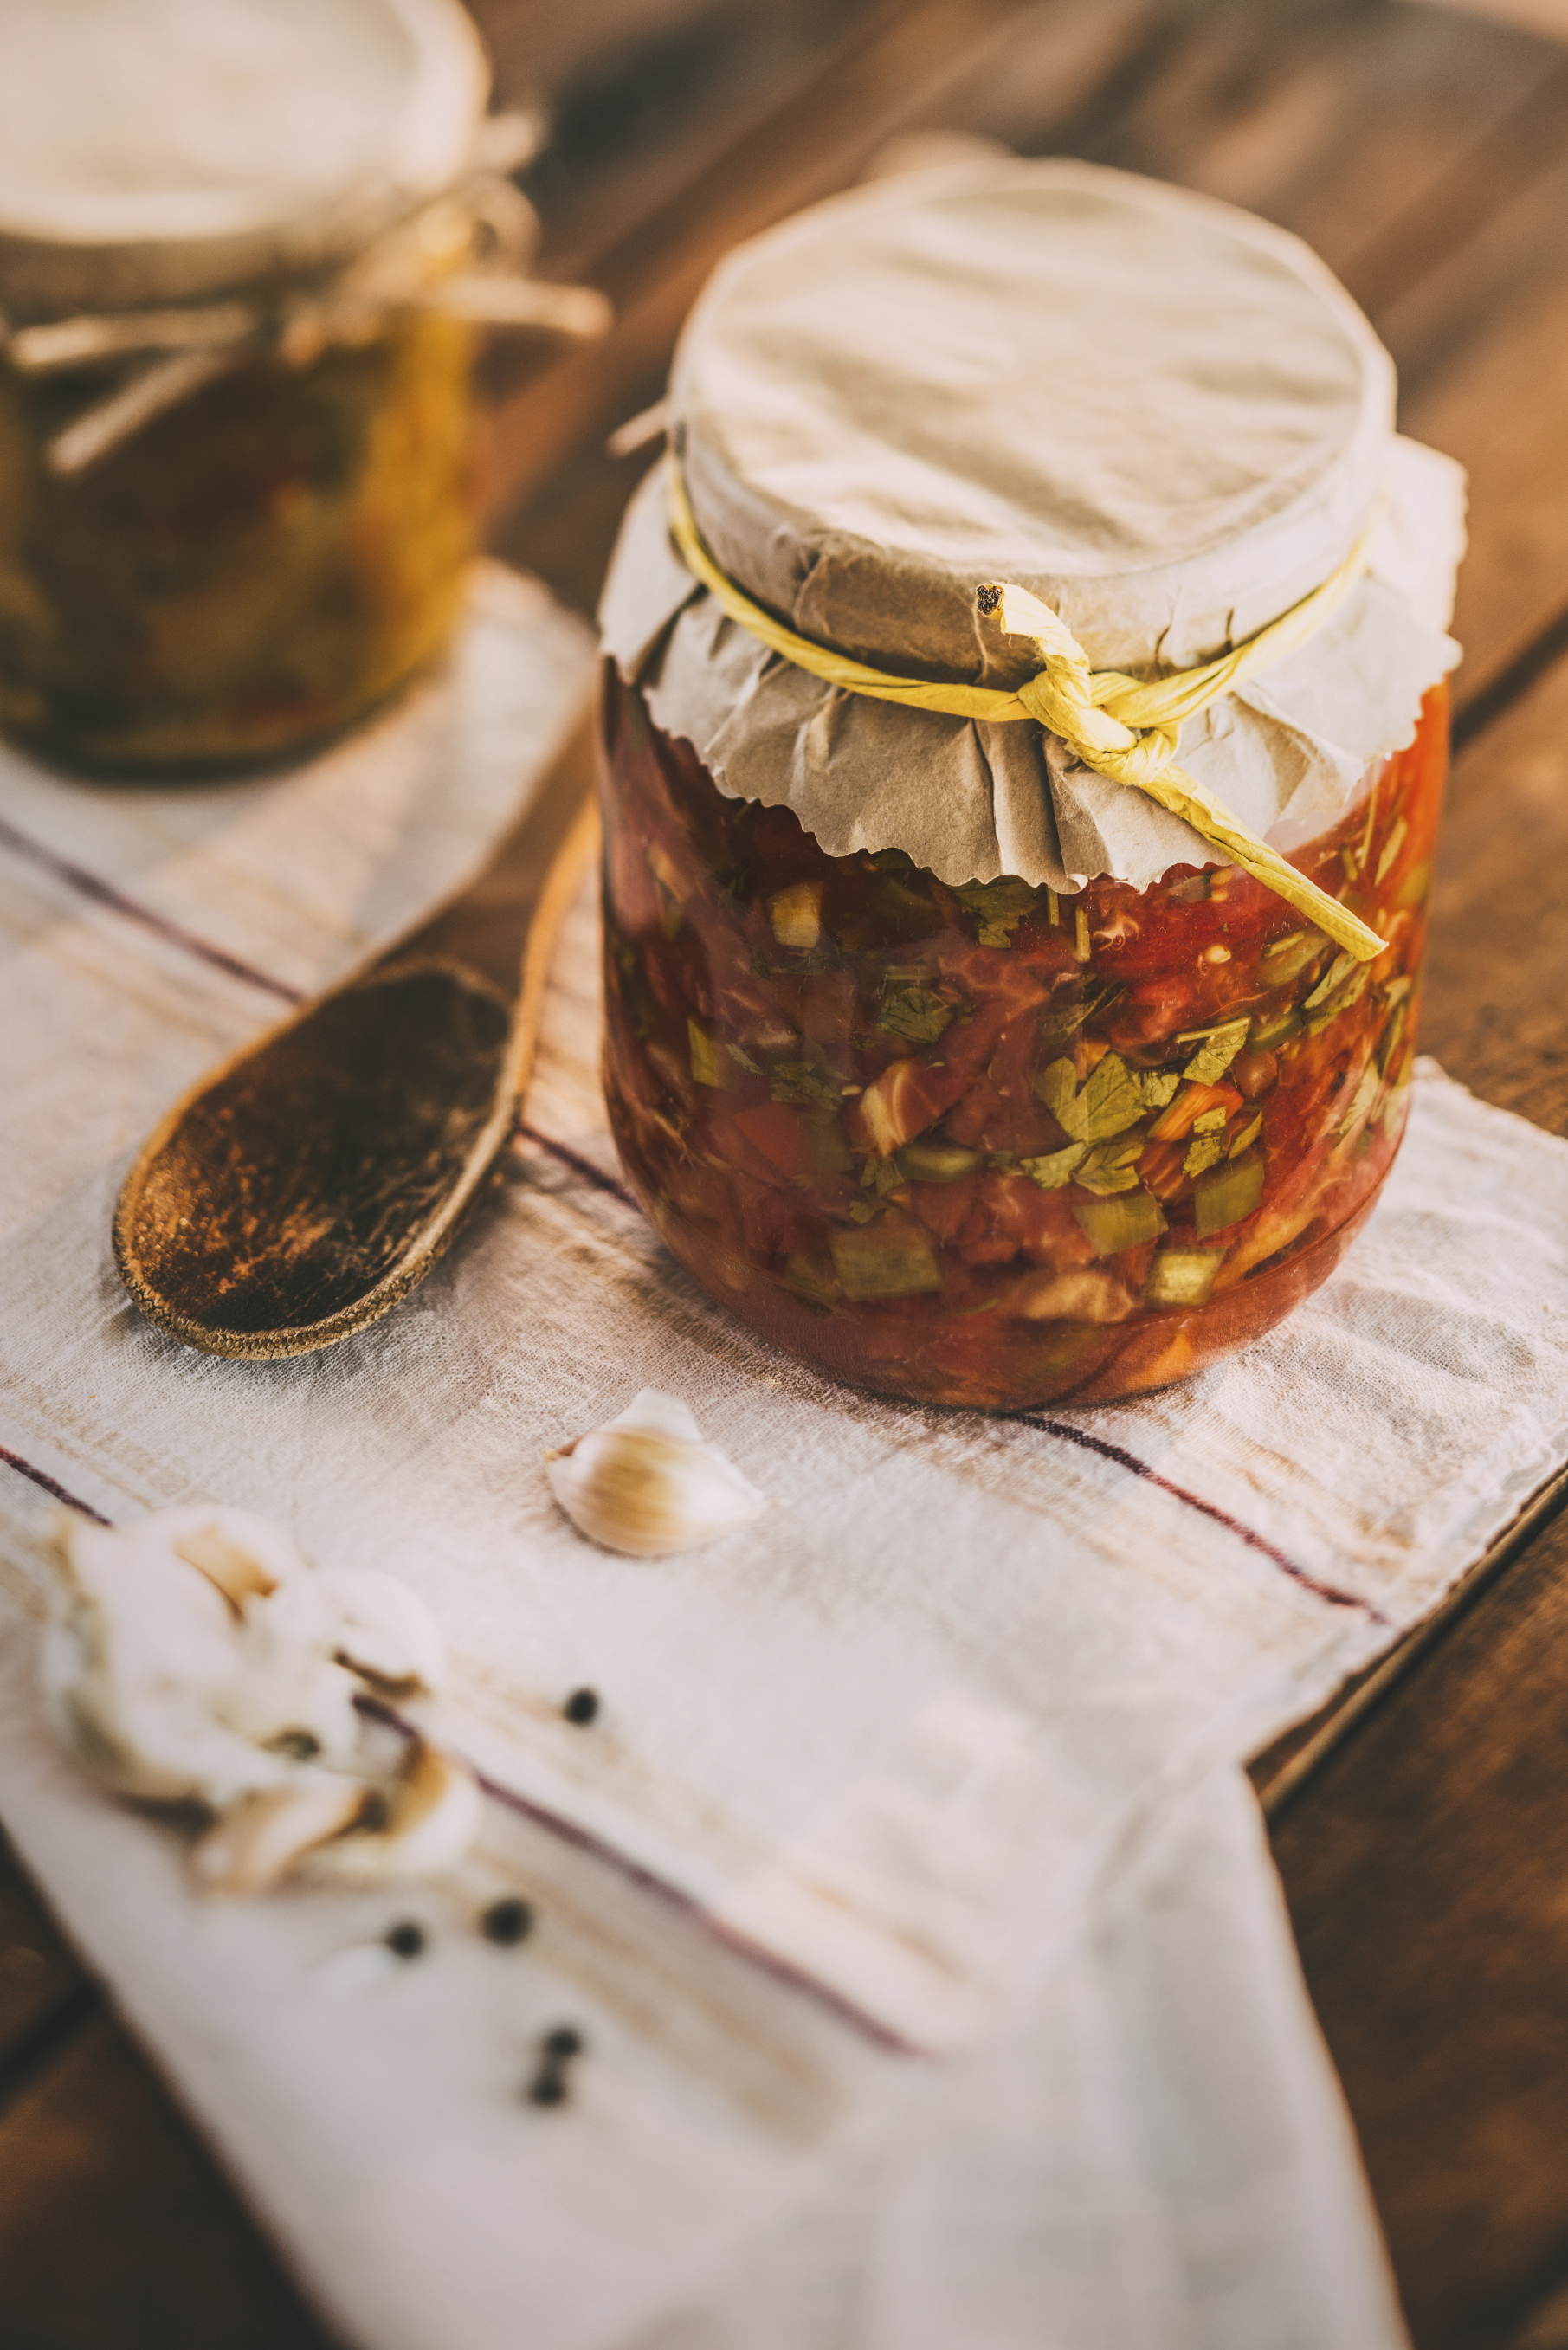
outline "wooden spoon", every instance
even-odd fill
[[[416,931],[213,1071],[168,1114],[145,1144],[120,1191],[112,1230],[116,1259],[130,1294],[152,1320],[191,1346],[225,1356],[271,1359],[323,1348],[375,1320],[420,1283],[446,1245],[510,1134],[535,1055],[548,967],[565,915],[597,844],[592,718],[586,714],[482,874]]]

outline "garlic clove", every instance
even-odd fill
[[[309,1571],[289,1537],[275,1523],[247,1512],[223,1507],[171,1510],[152,1514],[135,1530],[140,1540],[160,1540],[190,1565],[207,1577],[238,1613],[247,1598],[270,1596],[280,1586],[302,1579]]]
[[[236,1670],[235,1621],[229,1605],[211,1584],[159,1545],[95,1526],[76,1513],[62,1513],[55,1528],[55,1556],[64,1585],[42,1650],[42,1679],[45,1705],[66,1744],[91,1773],[119,1793],[158,1802],[205,1796],[210,1786],[223,1801],[240,1790],[272,1783],[283,1765],[214,1718],[214,1707]]]
[[[215,1697],[214,1708],[223,1721],[264,1746],[288,1742],[297,1752],[339,1762],[350,1756],[357,1742],[356,1680],[334,1658],[337,1619],[317,1575],[312,1573],[296,1584],[282,1586],[267,1598],[246,1600],[236,1633],[237,1669],[229,1686]]]
[[[607,1548],[638,1557],[666,1555],[697,1548],[752,1521],[768,1508],[768,1502],[716,1446],[703,1440],[694,1418],[683,1401],[646,1388],[618,1418],[545,1458],[552,1494],[579,1531]]]
[[[662,1435],[698,1445],[704,1443],[701,1429],[687,1403],[662,1391],[644,1388],[620,1414],[605,1425],[608,1429],[631,1429]]]
[[[482,1794],[472,1771],[458,1756],[421,1740],[415,1743],[396,1780],[384,1792],[385,1812],[380,1825],[362,1828],[320,1847],[309,1856],[308,1875],[339,1883],[368,1885],[400,1877],[438,1875],[460,1860],[479,1832]]]
[[[321,1569],[315,1579],[334,1615],[336,1655],[352,1669],[393,1689],[419,1688],[434,1692],[445,1679],[445,1645],[430,1610],[413,1591],[389,1575],[369,1568]]]
[[[199,1882],[213,1892],[240,1896],[269,1891],[312,1850],[348,1829],[365,1808],[369,1791],[359,1782],[321,1774],[295,1775],[288,1783],[241,1797],[223,1813],[192,1849],[192,1865]]]

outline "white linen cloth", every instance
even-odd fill
[[[483,851],[569,718],[592,668],[587,636],[528,583],[487,567],[452,671],[353,742],[275,778],[170,791],[69,783],[8,754],[0,764],[0,933],[6,960],[0,1252],[0,1818],[333,2323],[368,2350],[1381,2350],[1403,2338],[1350,2132],[1306,2002],[1241,1761],[1431,1606],[1568,1454],[1568,1149],[1424,1070],[1407,1145],[1372,1222],[1334,1282],[1278,1333],[1188,1387],[1116,1409],[984,1418],[868,1400],[770,1353],[677,1272],[619,1189],[597,1096],[597,988],[587,899],[564,946],[526,1126],[494,1191],[426,1284],[382,1324],[322,1356],[251,1366],[183,1350],[129,1305],[108,1247],[116,1186],[153,1118],[209,1063],[415,915]],[[192,1892],[177,1831],[105,1797],[51,1743],[32,1693],[50,1486],[110,1519],[208,1497],[276,1514],[317,1558],[389,1568],[428,1598],[461,1659],[443,1724],[492,1782],[484,1844],[457,1883],[393,1895],[298,1890],[225,1907]],[[547,1496],[542,1451],[613,1414],[645,1383],[678,1393],[776,1507],[720,1546],[659,1564],[609,1557],[576,1537]],[[520,2095],[540,2030],[566,2020],[587,2034],[571,2105],[545,2112]],[[537,1935],[504,1952],[475,1930],[483,1900],[516,1888],[538,1904]],[[397,1916],[426,1922],[427,1955],[400,1965],[379,1939]],[[565,1693],[589,1683],[604,1705],[589,1731],[562,1719]]]

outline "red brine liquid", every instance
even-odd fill
[[[990,1409],[1125,1398],[1181,1378],[1266,1332],[1328,1276],[1368,1213],[1399,1143],[1407,1110],[1431,861],[1447,759],[1447,691],[1432,689],[1411,746],[1379,765],[1344,816],[1290,860],[1387,941],[1376,961],[1358,964],[1238,867],[1174,867],[1147,890],[1097,879],[1075,899],[1009,879],[953,888],[896,851],[830,858],[789,811],[722,795],[688,743],[664,735],[611,667],[605,702],[607,1099],[627,1172],[663,1241],[696,1279],[753,1328],[838,1379],[896,1397]]]

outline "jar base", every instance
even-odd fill
[[[1329,1278],[1368,1219],[1381,1190],[1380,1183],[1330,1231],[1298,1240],[1203,1305],[1110,1325],[1061,1321],[998,1323],[992,1315],[940,1315],[920,1299],[902,1301],[874,1315],[841,1312],[794,1294],[779,1276],[661,1211],[657,1187],[639,1168],[610,1087],[611,1119],[627,1179],[664,1245],[690,1274],[781,1351],[852,1388],[896,1400],[1004,1414],[1052,1405],[1095,1406],[1122,1402],[1181,1384],[1264,1336]]]

